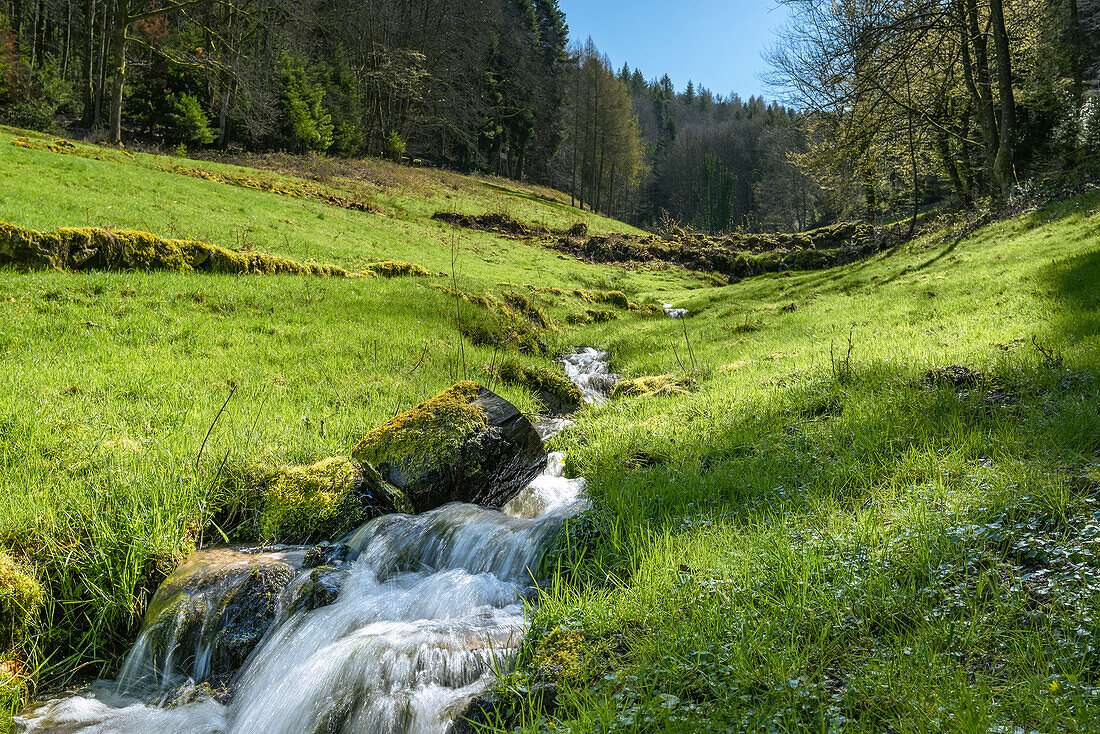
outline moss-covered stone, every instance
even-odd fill
[[[26,270],[52,269],[130,271],[195,271],[234,274],[288,274],[330,277],[354,277],[352,273],[337,266],[313,263],[301,263],[274,255],[250,251],[235,251],[201,241],[167,239],[145,232],[96,228],[63,228],[47,233],[0,222],[0,266],[10,266]]]
[[[382,261],[367,265],[364,270],[368,273],[387,278],[410,277],[428,277],[433,274],[424,267],[417,264],[403,261]]]
[[[612,398],[629,397],[658,396],[683,395],[689,393],[690,383],[674,375],[661,375],[659,376],[648,376],[617,382],[612,393]]]
[[[285,547],[264,551],[254,548],[215,547],[195,552],[173,571],[158,589],[147,610],[142,634],[144,655],[128,666],[122,678],[127,687],[160,686],[168,678],[199,683],[210,681],[220,686],[229,682],[270,628],[278,613],[281,595],[301,568],[304,548]]]
[[[553,410],[558,411],[574,409],[583,402],[583,393],[561,370],[527,364],[516,359],[506,358],[500,363],[490,367],[491,373],[506,384],[524,386],[537,393],[546,405]]]
[[[473,382],[461,382],[368,433],[352,452],[354,458],[377,466],[384,479],[402,490],[416,511],[424,512],[455,500],[499,508],[525,487],[545,466],[545,452],[534,426],[508,402]]]
[[[45,593],[43,587],[30,571],[7,554],[0,550],[0,650],[10,649],[21,645],[32,628],[36,618],[45,600]]]
[[[357,444],[352,453],[354,458],[411,477],[422,474],[433,467],[454,462],[460,449],[472,438],[487,428],[487,414],[476,401],[481,388],[474,382],[466,381],[457,384],[371,431]]]
[[[344,457],[333,457],[309,466],[287,467],[269,477],[264,488],[263,508],[256,522],[258,538],[265,541],[284,543],[306,543],[339,538],[375,516],[409,509],[400,491],[384,482],[375,469]]]

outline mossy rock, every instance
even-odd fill
[[[387,278],[412,277],[430,277],[432,274],[429,270],[418,264],[402,261],[384,261],[368,264],[364,272]]]
[[[263,488],[263,508],[256,522],[258,538],[263,541],[286,543],[303,543],[338,539],[376,516],[409,509],[400,491],[384,482],[375,469],[344,457],[333,457],[309,466],[287,467],[268,477]]]
[[[384,479],[400,489],[417,512],[426,512],[455,500],[499,509],[521,491],[545,468],[546,456],[540,437],[529,421],[509,402],[473,382],[461,382],[368,433],[351,453],[355,459],[377,466]]]
[[[7,554],[0,550],[0,650],[13,648],[22,644],[32,629],[38,614],[45,600],[45,592],[42,586],[30,571]]]
[[[674,375],[661,375],[659,376],[648,376],[617,382],[612,393],[612,398],[631,397],[658,396],[686,395],[689,390],[691,384]]]
[[[536,393],[550,410],[557,413],[570,412],[580,406],[583,401],[583,392],[559,369],[530,365],[516,359],[506,358],[501,363],[490,368],[492,374],[506,384],[526,387]]]
[[[148,608],[143,629],[143,644],[134,648],[136,657],[127,660],[120,681],[124,687],[138,689],[149,687],[172,688],[188,678],[199,684],[210,680],[221,685],[230,681],[270,628],[278,613],[280,597],[301,568],[305,553],[305,548],[280,546],[266,552],[253,548],[216,547],[195,552],[169,576],[156,592]]]

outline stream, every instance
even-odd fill
[[[167,580],[152,604],[143,631],[126,658],[117,681],[100,681],[77,693],[38,705],[16,719],[17,731],[27,734],[124,734],[148,732],[159,734],[446,734],[475,697],[491,688],[501,670],[508,670],[525,631],[525,603],[532,598],[540,560],[566,519],[585,509],[585,479],[564,477],[564,454],[550,454],[545,472],[499,512],[457,502],[420,515],[387,515],[370,521],[341,541],[341,556],[327,576],[333,598],[320,607],[301,602],[318,575],[306,566],[311,548],[219,548],[197,552]],[[247,609],[248,595],[258,593],[267,567],[288,575],[279,579],[276,617],[223,693],[202,684],[232,650],[234,639],[224,627],[227,610]],[[589,348],[563,358],[562,365],[589,402],[602,402],[614,382],[605,353]],[[567,418],[539,422],[544,438],[568,426]]]

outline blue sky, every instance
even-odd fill
[[[600,50],[609,55],[616,70],[626,61],[640,68],[648,79],[668,73],[679,90],[691,79],[724,96],[735,91],[744,97],[767,92],[761,76],[767,67],[761,56],[786,18],[783,10],[777,8],[773,0],[565,0],[560,0],[560,6],[566,14],[573,40],[582,42],[591,36]]]

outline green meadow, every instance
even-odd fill
[[[80,155],[10,145],[28,132],[0,129],[0,221],[46,230],[69,225],[126,228],[355,268],[383,259],[420,263],[435,276],[351,279],[158,272],[0,272],[0,546],[42,590],[42,599],[0,672],[16,682],[0,686],[10,705],[115,669],[158,582],[195,546],[232,537],[224,515],[249,468],[303,464],[347,453],[371,427],[464,377],[487,383],[532,416],[542,410],[534,391],[494,380],[492,366],[506,358],[545,367],[574,346],[599,346],[624,378],[664,377],[665,389],[586,408],[553,446],[567,452],[570,472],[587,477],[594,508],[571,523],[555,548],[517,671],[501,677],[500,731],[785,731],[924,732],[1096,731],[1100,719],[1100,194],[1075,198],[955,237],[945,228],[848,267],[763,276],[724,286],[677,268],[586,264],[534,243],[453,228],[430,219],[435,212],[502,213],[533,225],[563,229],[583,220],[595,232],[631,231],[628,226],[572,208],[561,194],[499,180],[391,166],[259,159],[256,169],[80,146]],[[369,212],[182,175],[180,166],[317,187],[371,203]],[[690,309],[690,319],[665,319],[663,302]],[[609,292],[625,293],[629,308],[609,302]]]

